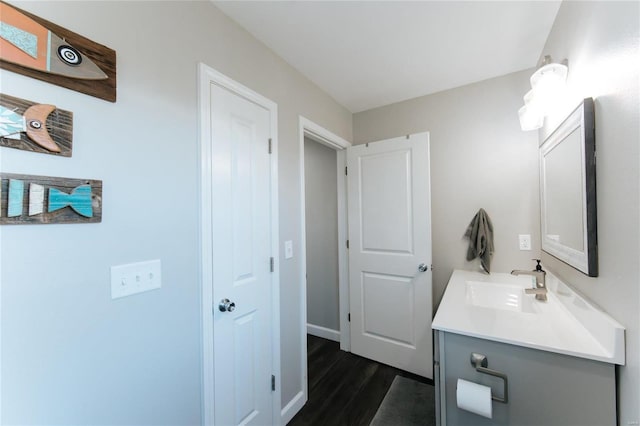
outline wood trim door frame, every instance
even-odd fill
[[[202,344],[202,395],[203,425],[214,425],[214,358],[213,319],[212,310],[214,306],[212,285],[204,285],[213,281],[212,263],[204,260],[211,259],[213,245],[211,227],[212,211],[211,124],[210,84],[216,84],[268,110],[270,114],[270,136],[272,143],[270,186],[271,192],[271,217],[270,228],[272,237],[271,246],[271,254],[274,260],[274,270],[271,276],[272,295],[271,299],[272,315],[272,374],[276,377],[275,389],[272,393],[272,425],[282,425],[281,403],[280,327],[279,219],[278,198],[278,129],[277,104],[265,97],[203,63],[198,63],[198,107],[200,190],[200,230],[199,234],[200,246],[200,281],[202,300],[201,308]]]
[[[339,304],[340,326],[340,349],[350,352],[350,330],[348,318],[349,310],[348,253],[346,245],[347,235],[347,202],[345,169],[346,165],[346,149],[353,144],[303,116],[299,116],[299,145],[300,183],[300,210],[301,226],[300,230],[301,240],[300,253],[301,253],[299,282],[300,286],[300,294],[301,322],[299,328],[301,345],[300,349],[302,370],[301,377],[300,392],[283,408],[283,422],[287,422],[299,411],[308,399],[307,354],[307,300],[306,277],[307,272],[306,257],[306,218],[304,140],[307,137],[330,148],[336,150],[337,158],[338,236]]]

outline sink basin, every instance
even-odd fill
[[[495,272],[488,274],[476,271],[454,270],[432,323],[434,330],[510,344],[613,364],[625,365],[625,331],[624,327],[548,270],[546,276],[547,302],[535,301],[535,295],[525,294],[525,289],[535,287],[535,278],[527,275],[514,276],[508,273]]]
[[[523,287],[507,284],[482,281],[466,281],[466,303],[472,305],[487,308],[534,314],[536,313],[534,295],[526,295]]]

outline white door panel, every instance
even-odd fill
[[[407,176],[405,172],[410,170],[410,151],[402,150],[360,157],[359,162],[360,174],[359,178],[361,197],[362,240],[362,250],[368,252],[413,253],[412,228],[412,213],[410,183],[411,176]],[[382,187],[394,188],[389,191],[379,191]],[[389,220],[391,216],[395,220]]]
[[[216,306],[223,298],[235,303],[235,310],[223,312],[215,308],[213,312],[215,423],[221,425],[270,424],[272,419],[271,380],[271,328],[272,318],[271,307],[270,162],[268,147],[270,128],[269,111],[246,99],[239,96],[216,84],[211,84],[211,92],[212,214],[212,242],[213,284],[213,301]]]
[[[431,271],[419,272],[418,264],[431,265],[430,193],[428,133],[419,134],[351,147],[347,151],[348,172],[349,255],[352,352],[432,379],[432,345],[431,330],[432,308]]]
[[[413,346],[414,338],[414,331],[412,302],[414,298],[414,290],[411,278],[397,276],[367,273],[362,274],[363,324],[364,335],[386,339],[401,344]],[[385,315],[381,315],[380,312],[393,312],[394,320],[389,322]],[[393,293],[393,297],[388,296]]]

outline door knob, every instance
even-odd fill
[[[235,303],[230,301],[230,300],[225,298],[221,300],[218,307],[221,312],[233,312],[235,309]]]
[[[418,269],[420,272],[424,272],[428,271],[429,268],[428,267],[425,263],[422,263],[418,265]]]

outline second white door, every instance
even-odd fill
[[[431,325],[432,317],[431,227],[429,153],[429,139],[428,132],[351,147],[347,151],[348,179],[349,257],[351,324],[351,351],[357,354],[429,378],[433,377],[433,358]]]
[[[217,84],[210,83],[211,135],[211,197],[212,213],[211,234],[202,237],[211,239],[212,257],[203,261],[212,262],[213,282],[204,284],[213,286],[213,321],[215,425],[263,425],[272,423],[272,323],[271,220],[271,166],[269,150],[270,124],[270,111]]]

